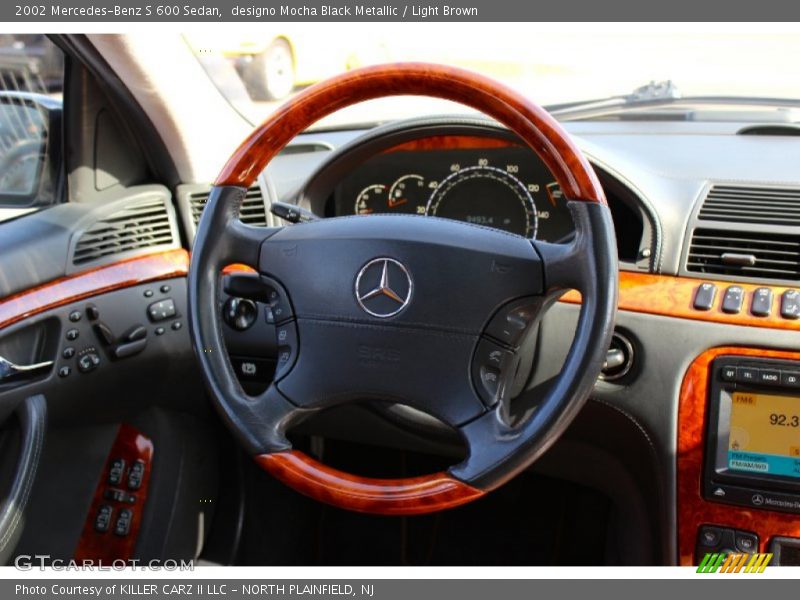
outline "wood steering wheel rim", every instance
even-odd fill
[[[547,165],[568,199],[606,205],[604,193],[591,166],[557,121],[543,109],[511,89],[479,74],[452,67],[421,63],[401,63],[374,66],[348,72],[308,88],[278,109],[252,132],[228,160],[215,182],[216,186],[250,187],[272,159],[298,134],[322,118],[338,110],[363,101],[389,96],[410,95],[428,96],[457,102],[483,112],[515,132]],[[463,504],[481,497],[486,491],[467,484],[444,472],[404,479],[381,479],[360,477],[328,467],[296,449],[255,456],[256,462],[279,480],[296,490],[319,501],[350,510],[377,514],[406,515],[434,512]]]

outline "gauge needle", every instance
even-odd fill
[[[395,199],[390,198],[387,203],[389,208],[394,208],[403,204],[407,203],[409,201],[405,198],[401,198]]]

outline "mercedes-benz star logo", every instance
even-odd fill
[[[359,271],[355,285],[355,296],[361,308],[370,315],[381,318],[386,318],[396,315],[408,305],[411,299],[413,284],[409,273],[402,263],[392,258],[377,258],[370,261]]]

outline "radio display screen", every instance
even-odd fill
[[[800,478],[800,398],[796,397],[737,391],[731,394],[729,433],[727,455],[727,468],[732,472],[746,472],[756,474]]]

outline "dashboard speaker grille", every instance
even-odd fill
[[[800,280],[800,237],[793,235],[771,234],[760,232],[705,229],[696,229],[692,237],[687,260],[687,271],[710,274],[736,276],[740,278],[759,278],[789,280],[794,281]]]
[[[769,225],[800,225],[800,188],[752,187],[716,185],[711,187],[698,214],[699,220],[722,221],[736,223],[749,223]]]
[[[263,196],[259,187],[255,186],[248,189],[240,211],[240,219],[247,224],[257,226],[266,226],[267,222],[266,209]],[[208,192],[203,192],[199,193],[194,193],[189,195],[189,205],[193,224],[196,229],[203,211],[207,202],[209,194]]]
[[[147,248],[164,247],[173,247],[177,244],[176,230],[163,197],[133,204],[101,218],[82,233],[75,246],[72,258],[73,265],[83,264],[108,256],[131,252]]]

